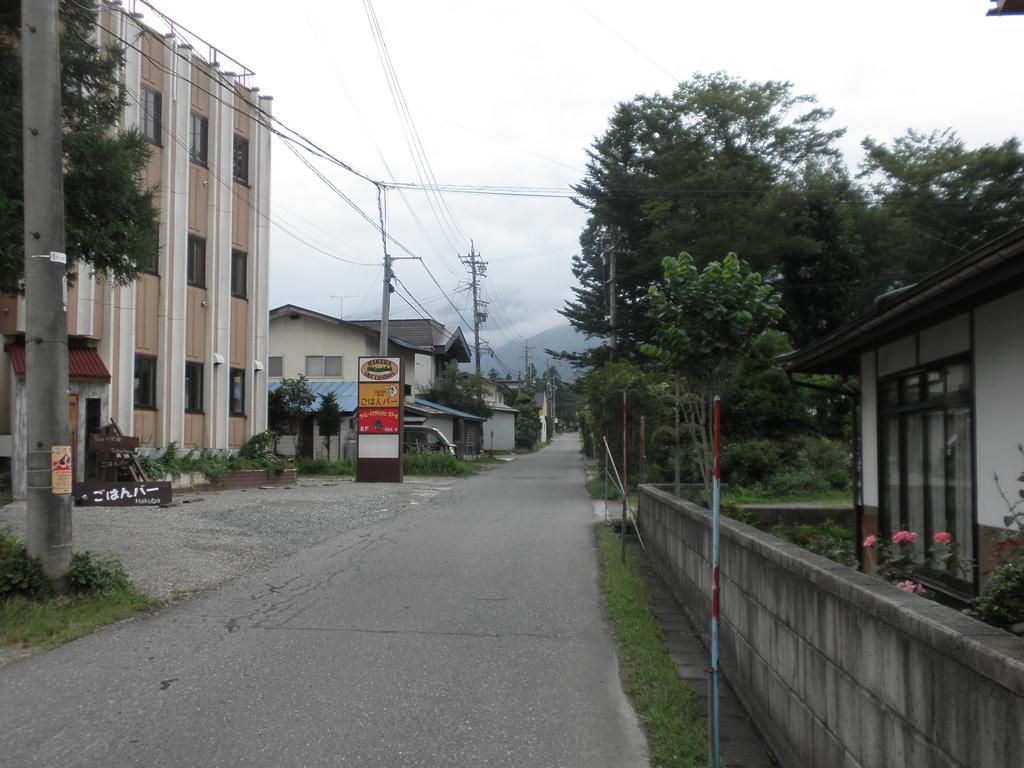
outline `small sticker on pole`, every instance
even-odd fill
[[[53,495],[71,495],[73,486],[72,455],[71,446],[51,446],[51,486]]]

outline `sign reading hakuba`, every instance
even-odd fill
[[[401,358],[393,357],[359,357],[358,388],[359,399],[356,478],[358,482],[402,482],[403,469],[401,435],[403,382]]]
[[[359,375],[359,382],[398,382],[400,378],[400,358],[360,358]]]
[[[51,485],[52,493],[56,495],[71,495],[73,483],[72,460],[72,451],[71,446],[51,446]]]
[[[171,483],[167,481],[145,481],[141,482],[127,481],[125,482],[94,482],[76,483],[74,487],[75,503],[79,506],[157,506],[170,503],[172,498]]]
[[[359,408],[398,408],[400,404],[398,383],[359,383],[358,387],[359,403]]]
[[[362,407],[359,409],[358,426],[359,434],[399,434],[399,408],[384,408]]]

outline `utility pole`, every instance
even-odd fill
[[[62,578],[70,564],[72,543],[71,484],[54,487],[53,477],[71,478],[67,351],[62,160],[62,121],[59,64],[57,0],[21,0],[22,37],[21,42],[23,127],[25,307],[27,361],[25,391],[27,492],[27,545],[29,554],[39,558],[48,576]],[[68,451],[55,460],[58,447],[68,447]]]
[[[609,260],[609,281],[610,285],[609,298],[610,332],[610,354],[609,359],[614,361],[616,349],[616,288],[615,279],[616,257],[616,244],[613,243],[609,248],[608,252]]]
[[[469,256],[459,258],[468,268],[470,275],[470,286],[472,291],[473,303],[474,342],[475,358],[475,371],[478,377],[481,373],[480,348],[480,325],[487,321],[487,302],[480,299],[480,293],[479,278],[486,275],[487,262],[481,260],[475,250],[475,245],[471,239],[471,248]]]
[[[523,360],[524,364],[523,369],[523,380],[525,384],[529,384],[529,358],[528,358],[530,347],[528,342],[524,342],[523,353],[524,357]]]
[[[393,289],[390,281],[393,274],[391,266],[392,262],[392,258],[385,249],[384,258],[384,267],[383,284],[382,307],[380,329],[379,356],[386,356],[388,352],[389,324],[390,295]]]

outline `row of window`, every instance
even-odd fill
[[[187,249],[187,283],[195,287],[206,288],[207,278],[206,239],[189,234]],[[243,251],[232,249],[231,258],[231,292],[234,297],[247,298],[247,254]]]
[[[136,355],[134,369],[134,404],[136,408],[156,409],[156,384],[157,358],[143,355]],[[184,371],[185,383],[185,412],[204,412],[203,394],[204,390],[204,365],[200,363],[186,362]],[[230,368],[229,373],[229,414],[244,417],[245,381],[245,369]]]
[[[140,130],[145,137],[155,144],[161,145],[162,107],[162,93],[143,86],[141,90],[141,101],[142,109]],[[191,113],[189,149],[190,160],[205,166],[208,160],[208,118],[196,113]],[[236,134],[233,138],[232,157],[232,174],[234,182],[249,184],[249,140]]]
[[[959,562],[968,564],[974,556],[974,525],[972,463],[971,376],[969,363],[964,359],[895,376],[879,383],[880,405],[881,493],[880,530],[886,537],[903,528],[919,533],[912,558],[934,577],[954,586],[964,581],[964,575],[948,568],[945,562],[929,559],[927,550],[935,533],[949,532],[956,543]]]
[[[331,356],[315,355],[305,357],[305,375],[310,378],[321,377],[341,378],[343,374],[343,356]],[[268,361],[268,377],[273,378],[283,377],[283,356],[269,356]]]

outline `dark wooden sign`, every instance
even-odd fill
[[[139,482],[130,481],[126,482],[94,482],[74,483],[74,498],[77,506],[157,506],[171,503],[171,483],[166,481],[149,481]]]
[[[100,454],[127,452],[134,452],[139,446],[140,438],[111,433],[106,433],[98,432],[89,436],[88,445],[88,449]]]

